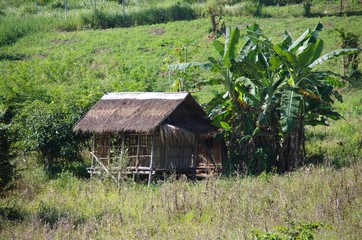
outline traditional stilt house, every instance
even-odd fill
[[[147,174],[149,183],[153,174],[168,172],[173,172],[187,174],[193,177],[200,175],[210,174],[220,171],[223,153],[222,142],[213,140],[217,131],[209,122],[203,110],[189,93],[110,93],[103,96],[75,125],[74,131],[93,133],[93,143],[91,153],[91,166],[87,169],[91,175],[102,172],[109,174],[116,182],[124,174],[130,174],[134,175]]]

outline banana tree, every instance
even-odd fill
[[[279,158],[282,170],[290,170],[303,163],[306,155],[304,146],[305,142],[305,125],[327,124],[325,119],[330,118],[337,120],[343,117],[332,109],[333,97],[341,100],[340,96],[333,87],[340,86],[344,83],[338,80],[343,77],[335,73],[328,71],[322,71],[314,70],[314,67],[332,58],[345,54],[349,54],[357,51],[357,49],[341,49],[333,51],[322,56],[322,52],[324,44],[323,40],[318,38],[323,27],[322,23],[318,23],[312,31],[308,30],[302,34],[299,38],[294,41],[288,33],[285,33],[283,42],[279,44],[273,45],[273,50],[281,62],[280,68],[283,69],[284,77],[286,83],[281,93],[280,106],[280,123],[283,135],[280,149]]]
[[[305,125],[326,124],[326,118],[338,119],[342,117],[332,109],[333,97],[339,99],[341,98],[333,88],[342,84],[338,79],[342,77],[329,71],[315,71],[314,67],[333,57],[358,51],[355,49],[340,49],[321,56],[323,45],[323,40],[319,39],[319,34],[322,29],[322,24],[318,23],[312,31],[308,30],[294,41],[289,33],[285,33],[282,43],[274,44],[266,37],[262,33],[258,25],[254,24],[246,29],[246,34],[241,36],[239,29],[227,29],[224,44],[214,40],[214,46],[220,55],[220,59],[209,58],[209,63],[188,63],[172,66],[181,69],[192,66],[201,66],[215,73],[215,77],[198,84],[205,85],[212,85],[219,84],[223,85],[225,91],[216,96],[208,105],[208,109],[215,125],[224,129],[228,143],[229,157],[235,161],[232,162],[252,172],[258,172],[270,169],[273,165],[278,167],[281,171],[289,170],[304,162],[305,154],[304,146],[305,138],[304,133]]]

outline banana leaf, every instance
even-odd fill
[[[291,89],[289,89],[284,92],[283,91],[281,102],[281,125],[283,133],[290,132],[295,128],[298,118],[300,108],[301,96],[297,93]]]

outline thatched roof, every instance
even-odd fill
[[[210,125],[203,110],[189,93],[181,92],[183,93],[110,93],[103,96],[77,123],[74,128],[74,131],[91,132],[101,133],[106,132],[140,132],[147,133],[162,125],[174,126],[179,129],[183,129],[192,133],[204,133],[213,132],[214,128]]]

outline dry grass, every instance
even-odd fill
[[[149,187],[133,183],[126,183],[119,187],[109,182],[102,182],[98,180],[80,180],[66,173],[57,179],[34,186],[25,178],[16,191],[10,197],[1,200],[1,206],[15,209],[24,216],[24,220],[14,221],[1,219],[0,237],[4,239],[144,239],[249,239],[253,228],[267,232],[277,226],[286,225],[285,220],[309,223],[319,222],[325,225],[315,235],[316,239],[357,239],[362,233],[362,164],[358,163],[350,167],[337,170],[326,168],[306,168],[283,176],[264,174],[258,177],[219,179],[211,179],[194,183],[186,180],[176,181],[169,180]]]

